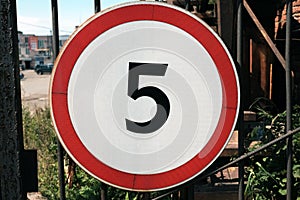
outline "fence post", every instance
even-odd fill
[[[291,118],[292,118],[291,97],[292,96],[291,91],[292,93],[291,86],[291,58],[290,54],[291,40],[291,29],[292,7],[292,0],[287,0],[286,3],[286,35],[285,53],[286,67],[285,71],[286,73],[286,133],[288,133],[291,129],[292,131],[292,122]],[[292,136],[287,139],[287,190],[287,194],[286,198],[287,200],[291,200],[292,198],[293,177],[292,173],[292,156],[293,152],[292,147],[293,147],[292,140]]]
[[[57,0],[51,0],[52,21],[52,38],[53,44],[53,57],[55,60],[58,55],[59,51],[59,34],[58,15],[58,11]],[[64,167],[64,157],[63,148],[61,144],[57,138],[57,142],[58,148],[57,146],[58,164],[58,168],[59,184],[60,196],[60,200],[64,200],[66,199],[65,194],[65,186]]]
[[[94,0],[94,7],[95,13],[102,11],[101,10],[101,1],[99,0]]]
[[[0,184],[0,200],[26,200],[26,193],[22,186],[22,162],[21,160],[24,148],[23,145],[22,119],[21,102],[21,96],[19,72],[18,43],[16,7],[16,0],[1,0],[0,5],[0,86],[0,177],[1,175]]]
[[[102,200],[106,200],[107,198],[107,193],[108,185],[103,182],[101,182],[100,193],[100,199]],[[94,10],[95,14],[101,11],[101,1],[99,0],[94,0]]]
[[[237,59],[239,75],[240,85],[240,91],[241,95],[240,102],[240,107],[238,123],[238,152],[239,156],[241,156],[245,153],[244,144],[244,124],[243,120],[244,116],[244,102],[245,98],[244,91],[244,82],[243,55],[243,0],[237,0]],[[242,161],[238,163],[238,169],[239,185],[238,198],[239,200],[243,200],[244,198],[244,161]]]

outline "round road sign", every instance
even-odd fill
[[[151,191],[169,188],[190,180],[206,169],[220,154],[230,137],[236,122],[239,105],[239,86],[234,64],[226,48],[214,31],[198,18],[182,9],[167,4],[151,2],[141,2],[124,4],[106,10],[95,15],[78,28],[65,45],[57,59],[53,73],[50,93],[52,116],[59,138],[65,149],[78,164],[88,172],[100,180],[117,187],[139,191]]]

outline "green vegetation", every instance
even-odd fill
[[[247,168],[248,173],[247,175],[248,179],[245,192],[247,199],[256,200],[285,199],[286,191],[286,181],[287,183],[286,174],[286,141],[282,141],[274,145],[258,156],[253,157],[250,162],[252,164]],[[280,113],[274,116],[260,107],[256,107],[261,121],[261,125],[254,128],[249,134],[249,140],[261,141],[248,149],[251,150],[285,134],[285,130],[286,112]],[[294,197],[300,199],[300,134],[293,135],[293,152],[294,150],[293,159],[293,193]],[[292,122],[294,129],[300,126],[300,106],[295,105],[293,109]]]
[[[57,141],[50,115],[49,109],[39,109],[31,113],[26,107],[23,111],[24,142],[25,148],[32,149],[37,149],[38,155],[38,171],[39,191],[46,197],[52,200],[59,199],[58,165],[57,162]],[[88,199],[86,200],[100,199],[100,182],[90,176],[79,168],[75,166],[71,160],[65,155],[67,165],[65,169],[67,178],[66,191],[67,199]]]
[[[38,109],[32,112],[27,108],[23,108],[23,118],[24,140],[24,145],[26,149],[37,149],[38,155],[38,177],[39,191],[50,200],[59,200],[59,195],[58,165],[57,160],[57,140],[50,114],[50,110],[48,108],[44,109]],[[66,153],[65,158],[66,198],[69,200],[100,200],[101,192],[101,183],[96,179],[92,177],[74,163]],[[127,200],[132,200],[141,199],[143,195],[142,193],[130,192],[104,185],[106,189],[107,199],[112,200],[118,200],[122,199]],[[150,194],[156,196],[157,193]]]
[[[57,144],[55,135],[51,120],[50,115],[49,109],[43,110],[36,110],[32,115],[26,107],[23,111],[23,118],[24,140],[24,144],[25,148],[30,149],[37,149],[38,155],[38,175],[39,189],[44,195],[50,199],[58,199],[58,193],[59,195],[58,187],[57,164]]]
[[[38,163],[39,191],[46,197],[52,200],[59,199],[59,189],[57,163],[57,141],[50,115],[49,109],[39,109],[31,113],[29,109],[23,108],[24,146],[28,149],[37,149],[38,153]],[[284,141],[271,147],[258,156],[253,157],[250,161],[250,165],[247,169],[247,184],[245,192],[247,199],[255,200],[274,199],[285,199],[286,191],[286,143]],[[87,200],[100,199],[101,191],[101,183],[82,170],[65,154],[66,190],[67,199],[74,200],[78,199]],[[261,108],[256,108],[262,123],[251,131],[248,135],[249,143],[252,141],[261,141],[248,149],[251,150],[276,138],[285,133],[285,120],[286,114],[285,112],[275,115],[270,114]],[[295,134],[293,138],[294,149],[293,162],[294,194],[295,198],[300,196],[300,134]],[[129,192],[111,187],[106,187],[107,199],[118,199],[133,200],[142,198],[142,193]],[[300,106],[295,106],[293,110],[293,128],[300,127]],[[154,197],[160,194],[157,193],[150,193]],[[164,199],[171,199],[168,196]]]

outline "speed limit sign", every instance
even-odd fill
[[[78,28],[65,45],[57,59],[53,73],[50,93],[52,117],[59,139],[70,156],[86,171],[103,182],[121,188],[138,191],[152,191],[166,189],[184,183],[204,171],[220,154],[230,137],[236,122],[239,106],[239,84],[233,61],[223,43],[210,27],[189,12],[167,4],[154,2],[134,2],[120,5],[106,10],[95,15]]]

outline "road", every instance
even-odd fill
[[[21,81],[21,89],[22,105],[31,109],[42,108],[48,107],[49,106],[49,102],[48,97],[50,80],[51,74],[37,75],[34,70],[25,70],[20,72],[24,73],[24,77]]]

